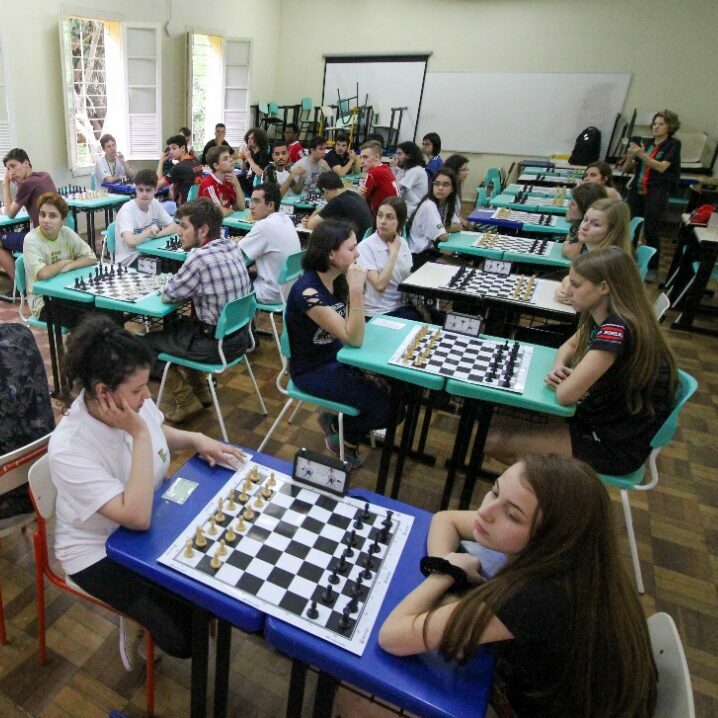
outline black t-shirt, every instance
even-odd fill
[[[602,350],[616,354],[617,358],[610,368],[598,379],[578,405],[575,416],[572,420],[589,432],[594,432],[599,441],[608,443],[622,456],[621,465],[626,461],[638,468],[650,453],[650,441],[672,410],[675,402],[670,389],[670,372],[667,363],[662,364],[654,385],[651,397],[655,414],[641,412],[637,414],[631,413],[626,402],[626,365],[633,348],[630,329],[618,315],[608,315],[603,323],[595,328],[589,340],[588,350]]]
[[[647,182],[647,188],[669,188],[679,180],[680,176],[681,152],[681,142],[673,137],[668,137],[664,142],[660,144],[654,158],[657,161],[661,162],[665,161],[670,163],[670,167],[662,173],[651,169]],[[650,156],[655,147],[652,143],[646,149],[646,153]]]
[[[328,164],[331,169],[338,165],[343,167],[345,165],[349,162],[349,155],[348,151],[345,155],[338,155],[334,149],[333,149],[325,154],[324,159]]]
[[[212,147],[217,146],[214,138],[206,143],[203,149],[200,159],[203,164],[207,164],[206,156],[208,152]],[[227,147],[231,155],[234,151],[233,149],[226,140],[223,140],[221,145]]]
[[[562,698],[561,691],[553,700],[531,697],[532,693],[540,692],[555,684],[566,671],[567,648],[571,641],[572,612],[568,597],[563,587],[553,580],[541,579],[529,585],[495,614],[513,635],[515,639],[490,644],[496,656],[496,666],[494,676],[494,689],[506,697],[518,718],[541,718],[545,715],[554,718],[578,718],[578,714],[571,712],[570,707],[555,703]]]
[[[350,221],[357,227],[357,240],[361,242],[367,229],[371,228],[373,224],[373,218],[366,200],[357,193],[351,190],[347,190],[342,192],[327,203],[327,204],[318,214],[324,219],[341,219]]]
[[[203,176],[203,166],[194,156],[180,161],[173,165],[165,175],[165,177],[174,187],[174,194],[175,200],[178,206],[185,202],[189,191],[192,185],[201,183]]]

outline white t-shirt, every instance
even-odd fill
[[[106,556],[105,543],[107,538],[120,525],[98,514],[98,509],[123,492],[129,478],[132,460],[132,437],[124,431],[113,428],[97,420],[87,412],[84,389],[73,403],[68,414],[61,420],[51,437],[48,452],[52,480],[57,490],[55,538],[55,555],[69,576],[93,565]],[[164,417],[151,399],[147,399],[139,411],[150,432],[153,451],[153,468],[151,480],[155,489],[160,485],[168,470],[170,461],[169,449],[162,428]]]
[[[398,289],[398,285],[411,273],[412,259],[408,244],[404,238],[400,238],[401,244],[390,281],[383,292],[377,291],[368,280],[365,285],[364,300],[366,317],[389,312],[405,304]],[[357,245],[359,255],[358,264],[370,271],[381,272],[388,262],[389,258],[389,246],[375,232]]]
[[[138,253],[134,248],[129,246],[122,235],[125,232],[140,233],[153,224],[157,224],[162,229],[171,223],[172,219],[158,200],[153,199],[150,204],[146,213],[141,210],[135,199],[123,204],[116,216],[115,223],[115,261],[124,262],[128,260],[134,260]]]
[[[127,176],[128,172],[122,161],[118,157],[114,162],[108,162],[104,154],[96,159],[94,172],[96,189],[100,189],[103,181],[105,177],[110,176],[118,177]]]
[[[413,254],[418,254],[429,248],[437,238],[446,232],[438,207],[433,201],[427,200],[421,204],[416,212],[408,237],[408,242],[410,249]]]
[[[256,264],[257,275],[254,281],[254,290],[258,301],[262,303],[281,303],[282,299],[279,290],[278,277],[284,262],[288,256],[301,250],[298,234],[290,217],[282,212],[274,212],[265,218],[256,222],[248,234],[239,241],[239,247],[246,256],[254,260]]]
[[[423,198],[428,194],[428,177],[425,169],[419,165],[406,170],[399,168],[396,172],[396,178],[401,198],[404,200],[407,206],[407,214],[410,216]]]
[[[305,156],[293,165],[293,167],[302,167],[306,172],[296,182],[304,181],[302,193],[307,193],[313,191],[316,187],[318,178],[321,173],[328,170],[328,166],[326,162],[322,160],[314,163],[309,156]]]

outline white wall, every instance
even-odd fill
[[[718,2],[714,0],[530,0],[365,0],[360,5],[351,0],[312,0],[311,7],[298,0],[281,0],[281,43],[275,88],[279,102],[296,102],[301,96],[311,96],[318,103],[322,94],[323,54],[340,53],[433,51],[428,70],[540,71],[631,72],[633,76],[624,110],[626,117],[636,108],[643,114],[667,107],[679,112],[685,131],[706,131],[714,137],[718,134],[718,94],[714,72],[718,64]],[[515,157],[473,154],[468,188],[476,187],[487,167],[497,163],[508,166]],[[461,97],[456,102],[447,112],[461,112]],[[311,43],[299,44],[300,37],[312,37]],[[446,147],[442,155],[463,149]],[[467,200],[474,190],[465,190]],[[360,88],[361,95],[372,89]],[[557,147],[556,152],[572,150]],[[527,129],[532,118],[526,117]]]
[[[58,186],[73,181],[68,170],[58,28],[60,3],[50,0],[0,0],[0,40],[9,77],[8,91],[14,120],[16,145],[27,150],[36,169],[49,171]],[[253,39],[252,97],[274,91],[280,0],[264,0],[258,12],[256,3],[245,0],[215,0],[201,4],[191,0],[172,0],[171,36],[162,35],[162,104],[163,136],[168,136],[189,122],[186,99],[186,31],[192,29],[231,37]],[[91,15],[93,11],[117,14],[127,21],[167,23],[169,16],[169,3],[165,0],[79,0],[69,6],[74,13]]]

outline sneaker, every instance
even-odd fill
[[[363,464],[363,460],[358,454],[356,446],[349,445],[345,441],[344,446],[344,461],[349,465],[349,469],[358,468]],[[340,442],[338,433],[333,433],[325,436],[325,443],[328,450],[338,458],[340,458]]]
[[[189,399],[180,405],[175,404],[175,406],[164,414],[165,420],[175,424],[180,424],[192,418],[202,412],[204,407],[199,399],[193,393]]]
[[[123,665],[128,672],[133,671],[138,650],[139,643],[143,634],[134,622],[130,621],[123,616],[120,616],[119,625],[119,647],[120,655]]]
[[[328,440],[330,436],[337,433],[337,427],[335,424],[336,414],[329,412],[320,412],[317,418],[318,423],[325,436],[325,440]]]

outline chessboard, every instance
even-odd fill
[[[410,531],[414,518],[346,496],[340,497],[292,481],[289,476],[250,462],[233,475],[159,558],[159,562],[263,612],[276,617],[358,655],[363,653]]]
[[[551,244],[548,240],[504,235],[494,232],[483,232],[477,239],[473,241],[472,246],[480,248],[511,252],[524,253],[535,255],[544,256],[548,254]]]
[[[488,340],[447,331],[423,325],[412,330],[389,360],[393,364],[404,367],[408,367],[462,381],[520,393],[524,391],[533,349],[517,342]]]
[[[561,188],[556,194],[544,196],[542,200],[537,200],[537,196],[532,196],[529,192],[523,191],[516,194],[511,202],[514,204],[527,204],[556,207],[559,208],[564,208],[568,207],[569,202],[565,188]]]
[[[541,195],[549,197],[555,197],[566,192],[566,188],[549,187],[529,184],[521,183],[524,188],[522,192],[523,194],[532,195]],[[566,199],[566,195],[562,198]]]
[[[527,224],[547,226],[554,226],[556,223],[556,216],[544,213],[535,213],[516,210],[508,208],[499,208],[493,213],[492,218],[505,220]]]
[[[474,295],[495,297],[532,304],[536,303],[535,297],[537,278],[533,275],[529,276],[513,274],[505,275],[482,271],[477,269],[464,266],[459,266],[449,280],[439,285],[442,288],[458,292]]]
[[[172,274],[147,275],[125,267],[121,264],[99,264],[89,271],[87,277],[76,277],[74,283],[66,284],[65,288],[128,302],[137,302],[162,290],[162,289]]]

